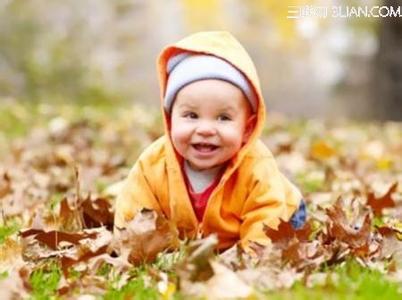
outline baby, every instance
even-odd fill
[[[270,151],[259,139],[265,120],[265,107],[256,70],[248,54],[237,40],[227,32],[201,32],[190,36],[164,49],[158,59],[158,65],[165,133],[142,153],[130,172],[116,201],[115,227],[121,228],[143,208],[154,209],[175,223],[182,237],[194,237],[200,229],[204,236],[215,232],[219,240],[218,250],[223,250],[239,242],[247,251],[251,242],[257,242],[264,245],[270,242],[263,230],[264,225],[276,229],[281,220],[290,221],[296,228],[301,226],[305,219],[305,207],[299,190],[281,174]]]

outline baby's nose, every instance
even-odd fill
[[[212,135],[216,133],[216,129],[212,122],[204,121],[202,123],[201,121],[197,127],[196,132],[201,135]]]

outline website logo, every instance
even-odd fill
[[[336,18],[375,18],[398,17],[402,17],[402,10],[401,6],[328,6],[306,5],[300,6],[288,6],[288,12],[287,19],[312,18],[325,18],[329,17]]]

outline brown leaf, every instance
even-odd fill
[[[143,209],[141,212],[137,213],[133,220],[128,223],[125,229],[121,230],[117,233],[117,239],[116,243],[118,252],[122,253],[128,253],[127,258],[130,263],[138,264],[155,260],[157,254],[165,250],[171,250],[177,248],[179,243],[177,229],[172,222],[167,219],[156,212],[148,209]]]
[[[114,216],[110,202],[105,198],[100,198],[100,197],[93,199],[89,195],[82,204],[83,213],[83,217],[85,222],[85,228],[93,228],[102,226],[106,226],[108,230],[112,230],[114,221]]]
[[[396,191],[398,186],[398,182],[395,182],[384,195],[378,198],[376,197],[374,192],[369,192],[367,196],[367,205],[368,205],[372,208],[375,215],[377,216],[381,216],[384,208],[388,208],[395,207],[395,203],[391,196]]]
[[[82,203],[78,203],[77,197],[73,195],[66,195],[60,204],[59,220],[60,224],[60,228],[64,231],[75,231],[82,230],[84,226],[83,215],[83,210],[81,204]]]
[[[377,228],[381,235],[386,236],[395,235],[399,234],[402,235],[402,229],[398,228],[395,226],[389,225],[385,225],[387,226],[382,226]]]
[[[298,270],[307,268],[314,269],[321,265],[325,261],[329,258],[329,254],[326,250],[322,245],[320,241],[316,240],[309,242],[301,242],[294,239],[288,248],[282,250],[282,259],[285,261],[290,262],[291,266],[300,269]]]
[[[104,254],[108,248],[112,238],[112,234],[103,227],[100,228],[87,230],[75,233],[68,233],[55,231],[45,232],[43,230],[31,229],[21,232],[21,236],[25,239],[29,240],[27,244],[26,253],[33,250],[37,252],[40,255],[29,256],[25,256],[29,259],[41,259],[51,257],[58,257],[60,260],[61,266],[63,273],[67,276],[69,268],[77,263],[86,261],[93,257]],[[44,244],[55,251],[48,252],[44,247],[38,249],[38,243],[31,243],[36,240]],[[68,248],[61,246],[66,243],[64,242],[71,243]]]
[[[112,233],[104,227],[99,228],[86,230],[85,231],[86,234],[95,234],[95,236],[85,239],[79,241],[79,245],[63,255],[61,255],[61,266],[63,271],[66,276],[70,267],[76,264],[81,262],[85,262],[92,258],[102,255],[106,254],[106,252],[112,239]]]
[[[60,242],[69,242],[75,245],[78,245],[79,241],[83,239],[90,238],[95,238],[97,233],[88,233],[84,232],[72,233],[62,232],[53,230],[47,232],[43,230],[37,229],[28,229],[20,232],[20,236],[24,238],[31,236],[33,236],[36,240],[41,242],[45,244],[52,249],[56,250]]]
[[[299,229],[294,229],[290,223],[291,222],[285,222],[281,221],[279,225],[277,230],[273,229],[269,227],[264,224],[264,231],[266,235],[270,238],[273,243],[280,244],[285,246],[294,238],[299,241],[308,241],[310,235],[312,231],[310,222],[305,223],[303,227]]]
[[[368,211],[360,212],[358,219],[362,219],[364,220],[361,226],[357,224],[356,220],[349,221],[347,217],[345,212],[342,207],[343,205],[341,198],[339,198],[335,205],[331,208],[327,209],[327,213],[330,219],[327,225],[329,237],[336,239],[348,245],[360,253],[361,255],[363,250],[364,255],[368,253],[364,250],[365,248],[368,252],[368,244],[370,241],[371,223],[371,219],[370,215]]]
[[[82,253],[78,253],[78,255],[74,257],[73,255],[72,257],[66,256],[62,256],[60,260],[61,264],[61,267],[64,274],[67,275],[70,267],[77,263],[89,260],[89,259],[97,256],[106,253],[107,248],[107,244],[94,252],[88,251],[88,249],[87,249]]]

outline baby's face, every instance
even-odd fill
[[[211,79],[207,80],[197,81],[186,86],[180,90],[173,105],[171,117],[171,136],[173,144],[178,153],[186,159],[194,169],[202,170],[211,168],[219,165],[227,161],[233,157],[247,140],[252,130],[254,116],[251,116],[251,109],[249,104],[240,89],[231,84],[224,81]]]

